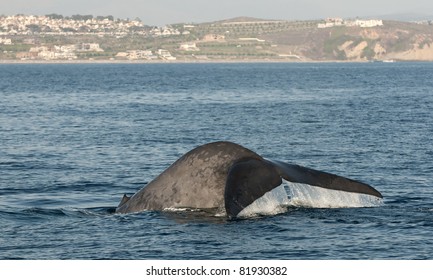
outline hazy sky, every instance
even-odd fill
[[[343,17],[370,16],[394,14],[404,14],[411,13],[429,15],[433,15],[433,1],[429,0],[398,1],[392,0],[360,0],[356,1],[346,0],[116,0],[0,0],[0,14],[11,15],[20,13],[42,15],[53,13],[67,15],[80,14],[105,15],[112,15],[116,18],[140,18],[145,24],[161,26],[165,24],[183,22],[205,22],[231,18],[239,16],[248,16],[269,19],[282,19],[286,20],[303,19],[317,19],[329,17]]]

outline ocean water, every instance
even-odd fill
[[[433,63],[376,63],[356,64],[344,63],[297,64],[271,63],[211,64],[1,64],[0,70],[0,259],[433,259],[433,77]],[[186,152],[199,145],[220,140],[236,142],[267,158],[293,163],[337,174],[368,183],[384,194],[383,203],[377,207],[353,208],[325,208],[321,205],[292,205],[279,214],[232,221],[203,212],[147,212],[123,215],[112,213],[124,194],[133,194]]]

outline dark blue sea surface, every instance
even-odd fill
[[[433,63],[377,63],[355,64],[344,63],[270,64],[222,64],[1,64],[0,72],[0,259],[433,259]],[[234,141],[268,158],[294,163],[356,179],[372,185],[384,195],[383,206],[370,208],[340,208],[334,209],[291,207],[284,214],[233,221],[199,212],[147,212],[123,215],[113,213],[124,193],[133,194],[186,152],[199,145],[218,140]]]

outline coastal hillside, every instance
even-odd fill
[[[181,23],[160,27],[146,25],[139,20],[119,20],[112,17],[74,16],[69,18],[54,14],[43,16],[0,16],[0,60],[6,61],[13,60],[34,61],[43,60],[108,60],[117,61],[138,60],[155,61],[159,60],[178,61],[203,61],[214,60],[228,61],[232,60],[289,61],[433,61],[433,22],[404,22],[384,20],[343,19],[337,18],[322,20],[296,21],[270,20],[243,17],[207,23]]]

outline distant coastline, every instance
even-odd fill
[[[279,63],[300,64],[323,63],[360,63],[372,63],[372,61],[350,61],[330,60],[326,61],[322,60],[318,61],[298,61],[276,60],[194,60],[186,60],[166,61],[158,60],[160,61],[137,60],[70,60],[72,61],[64,60],[28,60],[30,61],[22,60],[0,60],[0,64],[57,64],[197,64],[228,63],[226,64],[235,63]],[[418,62],[416,61],[400,61],[403,62]]]
[[[109,17],[78,16],[68,17],[53,14],[45,16],[0,16],[0,63],[175,63],[232,62],[360,62],[383,61],[433,61],[433,21],[411,22],[390,21],[379,19],[353,19],[331,18],[320,20],[292,21],[270,20],[243,17],[208,23],[189,24],[185,23],[174,24],[162,27],[148,26],[138,20],[120,20]]]

